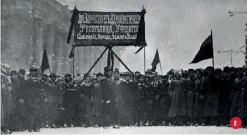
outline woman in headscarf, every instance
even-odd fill
[[[171,107],[170,108],[169,117],[174,118],[175,118],[176,122],[176,125],[180,125],[184,124],[185,117],[186,113],[186,92],[185,87],[186,83],[184,79],[182,77],[182,71],[180,70],[178,71],[174,71],[175,75],[175,79],[171,81],[170,85],[169,86],[169,95],[172,99]]]

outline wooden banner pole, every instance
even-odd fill
[[[94,63],[87,73],[86,74],[86,75],[81,82],[83,82],[86,78],[88,75],[96,65],[101,58],[102,58],[105,53],[109,48],[107,46],[104,51],[103,51],[99,57]]]
[[[113,54],[121,63],[122,64],[123,64],[126,69],[134,76],[136,76],[134,74],[127,66],[117,55],[112,49],[113,48],[109,48]]]

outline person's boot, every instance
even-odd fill
[[[120,126],[116,124],[112,127],[115,129],[119,129],[120,127]]]
[[[11,134],[12,132],[7,128],[3,128],[0,130],[4,133],[2,134]]]
[[[35,132],[39,132],[41,130],[38,128],[34,128],[33,131]]]

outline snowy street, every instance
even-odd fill
[[[15,134],[247,134],[247,129],[239,129],[235,130],[229,127],[201,127],[170,127],[166,126],[162,127],[161,126],[157,126],[155,127],[122,127],[119,129],[115,129],[111,127],[107,128],[108,129],[98,128],[70,128],[50,129],[41,129],[40,132],[22,132],[12,133]]]

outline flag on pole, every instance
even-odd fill
[[[67,38],[67,42],[69,45],[70,41],[75,24],[77,15],[78,17],[78,12],[79,12],[76,7],[76,5],[73,11],[73,13],[71,19],[71,24],[69,30],[68,36]]]
[[[151,65],[152,65],[152,67],[151,71],[154,72],[156,71],[156,67],[159,62],[160,64],[160,60],[158,51],[157,49],[155,56]]]
[[[46,46],[44,49],[42,61],[41,65],[40,69],[41,67],[41,71],[43,74],[46,69],[50,69],[48,57],[46,49]]]
[[[245,25],[245,64],[247,67],[247,22]]]
[[[69,55],[69,58],[73,58],[74,57],[74,53],[75,47],[73,46]]]
[[[143,46],[146,46],[145,33],[145,19],[144,17],[146,12],[144,8],[143,7],[141,18],[140,18],[138,30],[136,42],[136,46],[142,46],[134,53],[136,54],[143,49]]]
[[[199,51],[198,52],[190,64],[197,63],[203,60],[209,59],[214,57],[213,52],[213,43],[212,30],[211,33],[207,38],[202,44]]]

